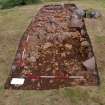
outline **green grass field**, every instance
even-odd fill
[[[66,3],[74,3],[81,7],[86,8],[91,8],[100,10],[102,14],[102,17],[97,19],[85,19],[87,28],[94,50],[94,51],[97,61],[98,68],[100,76],[100,82],[101,82],[100,86],[96,87],[73,87],[62,89],[57,90],[41,91],[25,91],[21,90],[17,91],[13,90],[5,90],[4,87],[5,80],[6,80],[11,70],[11,65],[15,56],[16,51],[18,47],[19,42],[24,32],[32,19],[32,17],[36,14],[40,7],[41,7],[45,4],[54,3],[52,2],[34,5],[30,5],[26,6],[12,8],[10,9],[0,10],[0,105],[105,105],[105,7],[104,0],[101,1],[97,0],[75,0],[73,1],[69,1]],[[60,2],[55,2],[58,3]]]

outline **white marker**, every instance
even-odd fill
[[[84,79],[84,77],[82,76],[73,76],[65,77],[61,77],[57,76],[59,77],[55,76],[39,76],[42,78],[53,78],[51,79],[56,78],[63,78],[76,79]]]
[[[12,78],[11,82],[9,83],[12,85],[16,85],[20,86],[24,84],[25,79],[23,78]]]

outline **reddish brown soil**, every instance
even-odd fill
[[[93,57],[94,55],[93,53],[91,44],[85,28],[85,24],[83,18],[75,14],[75,9],[78,8],[74,5],[68,4],[63,5],[48,5],[41,8],[30,24],[25,33],[21,41],[17,52],[16,57],[12,66],[12,71],[5,85],[5,88],[20,89],[38,89],[42,90],[47,89],[52,89],[77,85],[97,85],[98,83],[98,77],[96,63],[95,65],[95,69],[93,70],[87,69],[83,64],[83,62]],[[10,82],[12,78],[17,78],[15,77],[21,78],[25,78],[25,82],[24,85],[20,86],[11,85]],[[71,76],[81,76],[84,78],[68,78]],[[52,78],[44,78],[39,76],[55,76]],[[76,19],[75,21],[75,17],[77,17]]]

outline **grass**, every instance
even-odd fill
[[[5,80],[6,80],[11,69],[11,65],[15,56],[16,51],[18,47],[19,42],[24,32],[32,19],[33,16],[43,4],[31,5],[21,7],[17,7],[10,9],[0,10],[0,105],[60,105],[105,105],[105,40],[105,12],[105,8],[103,2],[104,1],[90,0],[82,0],[80,1],[76,0],[74,1],[69,1],[69,3],[74,3],[81,7],[86,8],[91,8],[100,10],[103,16],[101,18],[97,19],[85,19],[87,28],[94,50],[97,61],[98,68],[100,76],[101,82],[100,86],[96,87],[72,87],[63,89],[46,91],[26,91],[4,90],[3,85],[4,87]],[[44,3],[47,4],[49,3]]]
[[[67,89],[69,88],[65,89],[64,94],[65,97],[69,98],[69,99],[71,102],[79,105],[81,102],[82,101],[88,102],[86,101],[88,101],[87,97],[89,97],[89,94],[85,91],[84,90],[82,91],[78,89],[77,88],[77,92],[75,89],[69,89],[71,88]]]
[[[96,36],[96,42],[99,43],[104,43],[105,41],[105,37],[101,36]]]

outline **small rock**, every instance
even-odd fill
[[[80,42],[86,41],[85,40],[85,38],[80,38]]]
[[[46,71],[50,71],[51,69],[52,68],[47,68]]]
[[[28,66],[24,66],[24,69],[28,69]]]
[[[12,65],[12,70],[15,71],[16,69],[16,65]]]
[[[65,52],[61,53],[61,57],[65,57],[67,55],[64,53]]]
[[[37,85],[38,88],[42,87],[41,86],[40,82],[38,82]]]
[[[54,82],[51,78],[51,80],[49,80],[49,83],[53,83]]]
[[[69,63],[68,62],[64,62],[65,66],[69,66]]]
[[[21,58],[21,53],[17,53],[16,58],[19,59]]]
[[[80,36],[80,34],[76,32],[77,33],[73,33],[72,36],[72,38],[79,38]]]
[[[43,65],[41,64],[43,63],[38,63],[39,66]]]
[[[69,51],[65,53],[68,55],[70,55],[71,52]]]
[[[72,45],[70,44],[65,44],[65,47],[69,49],[72,49]]]
[[[87,41],[83,41],[82,43],[81,41],[81,46],[84,47],[88,47],[89,46],[89,42]]]
[[[32,56],[31,55],[30,60],[31,62],[35,62],[36,60],[36,58]]]
[[[86,35],[86,33],[82,28],[81,30],[81,35],[84,36]]]
[[[43,48],[45,49],[51,47],[53,45],[49,42],[48,42],[44,44]]]

